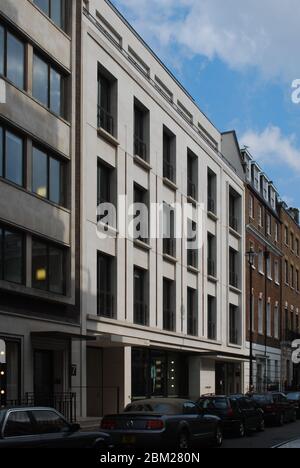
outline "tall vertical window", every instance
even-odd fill
[[[198,159],[196,155],[189,150],[188,149],[187,160],[187,195],[190,197],[194,200],[198,200]]]
[[[279,309],[278,305],[276,305],[274,311],[274,335],[275,339],[279,339],[280,327],[280,322]]]
[[[24,235],[13,230],[5,228],[0,225],[0,279],[6,281],[18,284],[23,284],[24,280],[24,272],[25,248]]]
[[[136,207],[135,213],[135,217],[137,221],[136,228],[136,233],[138,240],[148,244],[149,232],[149,222],[148,199],[148,192],[137,184],[134,184],[134,203]]]
[[[272,234],[272,230],[271,217],[270,215],[267,215],[267,234],[270,236]]]
[[[176,255],[175,228],[175,216],[174,209],[170,206],[164,203],[163,210],[163,253],[174,258]]]
[[[134,155],[138,156],[147,162],[149,153],[148,149],[149,143],[149,112],[142,104],[135,100],[134,107]]]
[[[217,274],[216,269],[216,256],[217,258],[216,251],[216,238],[212,234],[208,233],[208,244],[207,242],[208,254],[207,258],[208,264],[208,276],[210,276],[214,278],[216,278]]]
[[[176,183],[176,139],[175,135],[170,132],[165,126],[163,132],[163,177],[169,180],[174,183]]]
[[[275,242],[278,242],[279,240],[279,227],[277,222],[275,222],[275,228],[274,226],[275,231],[274,238],[275,238]]]
[[[188,288],[187,293],[187,334],[191,336],[197,336],[198,334],[198,329],[197,308],[197,291],[191,288]]]
[[[267,334],[270,338],[272,336],[271,323],[271,305],[269,302],[267,305]]]
[[[291,233],[290,238],[290,247],[293,252],[294,250],[294,235],[295,234]]]
[[[198,249],[195,244],[197,243],[197,223],[191,220],[188,220],[188,235],[187,264],[189,267],[198,268]]]
[[[274,263],[274,279],[276,284],[279,284],[280,282],[279,264],[279,263],[280,262],[276,261]]]
[[[288,286],[289,284],[289,265],[288,260],[285,260],[284,264],[285,266],[285,282]]]
[[[270,279],[272,279],[272,260],[270,255],[268,255],[266,259],[267,269],[267,277]]]
[[[65,252],[62,248],[34,239],[33,238],[32,245],[32,284],[33,288],[51,292],[57,294],[65,294]]]
[[[254,198],[251,194],[249,197],[249,217],[252,219],[254,219]]]
[[[241,198],[240,196],[234,189],[230,188],[229,197],[229,222],[230,228],[237,232],[240,230],[241,218],[240,213],[241,215]]]
[[[65,26],[65,0],[34,0],[34,3],[59,27],[63,29]]]
[[[147,272],[135,266],[134,271],[134,323],[140,325],[145,326],[149,325],[148,300],[147,285]]]
[[[299,282],[299,271],[300,270],[296,269],[295,278],[295,283],[296,291],[299,292],[300,285]]]
[[[215,173],[210,169],[208,168],[207,180],[208,186],[207,196],[208,198],[208,210],[206,210],[210,213],[215,214],[217,213],[217,177]]]
[[[99,67],[98,76],[98,127],[104,130],[110,134],[116,136],[116,120],[117,96],[116,87],[117,80],[106,70],[102,67]]]
[[[104,204],[111,204],[115,206],[114,186],[116,185],[115,169],[107,165],[98,158],[97,171],[97,206]],[[109,226],[116,227],[116,220],[111,217],[107,211],[101,209],[101,215],[99,211],[97,218],[98,222],[109,216],[108,223]]]
[[[239,316],[238,318],[239,309],[237,306],[230,304],[229,317],[229,340],[231,344],[238,345],[239,343]]]
[[[33,63],[33,97],[56,114],[62,116],[64,112],[63,105],[63,76],[48,63],[36,54],[34,54]]]
[[[32,191],[38,195],[51,201],[59,205],[64,205],[65,200],[64,199],[64,164],[36,147],[33,147],[32,154]]]
[[[258,271],[263,274],[264,274],[264,252],[261,250],[260,249],[258,256]]]
[[[217,313],[216,302],[216,298],[212,296],[208,296],[208,328],[207,333],[208,339],[212,340],[216,340],[217,336]]]
[[[176,302],[175,294],[176,294],[174,281],[169,280],[164,278],[163,281],[163,326],[164,330],[171,331],[175,331],[176,327],[176,310],[175,306]]]
[[[23,186],[24,184],[24,140],[16,134],[0,126],[0,176],[18,185]]]
[[[264,226],[263,217],[263,208],[260,204],[258,212],[258,221],[259,227],[263,227]]]
[[[287,226],[285,226],[284,231],[284,235],[285,243],[288,247],[289,243],[289,230]]]
[[[115,307],[113,289],[113,263],[114,259],[106,255],[98,253],[97,263],[98,273],[97,277],[98,305],[98,315],[103,317],[112,318],[112,320],[115,316]]]
[[[262,335],[263,333],[263,302],[261,298],[260,297],[258,304],[258,333]]]
[[[8,79],[16,86],[24,90],[25,84],[25,47],[24,43],[20,40],[13,34],[7,30],[4,26],[0,25],[0,75],[4,76]]]
[[[237,264],[238,262],[238,254],[234,249],[230,248],[229,253],[229,282],[231,287],[237,288],[239,287],[238,268]]]

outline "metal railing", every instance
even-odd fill
[[[138,325],[147,326],[149,325],[148,306],[142,302],[137,302],[137,300],[134,304],[134,323]]]
[[[188,191],[187,195],[195,200],[197,200],[197,194],[196,185],[193,181],[189,180],[188,181]]]
[[[171,238],[164,238],[163,241],[163,253],[172,257],[175,257],[175,239]]]
[[[215,201],[213,198],[209,197],[208,198],[208,212],[215,214],[216,214],[216,210]]]
[[[21,406],[28,407],[33,407],[38,406],[54,408],[64,416],[71,423],[77,421],[77,394],[72,392],[73,393],[63,393],[43,394],[33,393],[26,393],[24,397],[19,399],[6,401],[6,406],[9,407]]]
[[[231,227],[234,231],[238,232],[239,230],[239,226],[238,219],[236,217],[232,216],[230,216],[229,221],[230,229]]]
[[[164,330],[169,331],[175,331],[175,315],[173,311],[168,309],[164,309],[163,314],[163,326]]]
[[[187,325],[187,334],[190,336],[197,336],[198,334],[198,322],[196,317],[194,316],[188,316]]]
[[[136,136],[134,136],[134,155],[138,156],[145,161],[147,161],[147,146],[145,142],[138,137]]]
[[[163,164],[163,174],[164,178],[168,179],[169,180],[174,183],[175,181],[175,173],[174,166],[170,163],[166,161],[164,161]]]
[[[234,328],[230,328],[229,335],[230,344],[237,345],[239,344],[239,335],[238,330]]]
[[[114,122],[113,117],[109,112],[108,114],[107,110],[99,106],[98,107],[98,128],[102,128],[103,129],[110,134],[113,135],[114,129]]]
[[[215,278],[216,274],[215,267],[215,261],[211,259],[208,259],[208,276],[210,276],[214,278]]]
[[[114,318],[114,295],[108,292],[104,291],[100,291],[98,295],[98,316],[109,318]]]
[[[234,287],[234,288],[238,289],[239,285],[239,280],[238,275],[234,272],[230,272],[229,277],[230,286]]]
[[[208,322],[208,339],[212,340],[216,340],[216,324],[213,322]]]

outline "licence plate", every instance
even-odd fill
[[[123,436],[122,439],[122,444],[129,445],[134,445],[136,442],[136,437],[134,436]]]

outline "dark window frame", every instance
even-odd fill
[[[11,127],[6,125],[5,123],[0,120],[0,131],[2,130],[3,137],[2,148],[3,153],[2,170],[2,175],[0,175],[0,179],[12,184],[17,187],[25,188],[27,183],[27,174],[26,170],[27,166],[26,138],[21,132],[11,128]],[[7,161],[6,134],[7,132],[12,134],[16,137],[22,140],[22,184],[20,185],[17,183],[12,181],[6,177],[6,159]]]
[[[52,0],[47,0],[48,4],[49,14],[48,14],[38,5],[37,4],[35,0],[33,0],[34,5],[46,16],[60,29],[65,32],[66,32],[66,26],[67,0],[61,0],[61,17],[62,23],[60,26],[52,17]]]
[[[2,76],[16,87],[23,90],[23,91],[27,91],[27,80],[26,78],[28,74],[26,58],[26,43],[19,33],[14,30],[8,26],[0,19],[0,27],[2,27],[4,31],[4,46],[3,50],[4,60],[4,64],[3,76],[0,72],[0,76]],[[8,42],[7,37],[8,33],[15,37],[19,41],[23,44],[23,52],[24,50],[23,59],[23,84],[21,88],[11,80],[8,78],[7,73],[8,50]]]
[[[134,291],[134,324],[148,327],[150,319],[149,312],[149,294],[147,291],[147,286],[149,289],[147,275],[148,275],[148,271],[134,265],[134,285],[133,283]],[[138,320],[139,315],[143,315],[143,320]],[[139,281],[139,286],[137,289],[137,281]],[[137,274],[140,275],[138,279],[136,276]]]
[[[112,319],[116,319],[115,294],[114,284],[112,279],[113,273],[113,262],[115,261],[115,257],[110,256],[104,253],[99,251],[97,254],[97,315],[100,317]],[[101,295],[104,295],[106,301],[111,299],[111,310],[109,314],[105,313],[101,313],[100,307],[101,303]],[[107,272],[105,284],[110,286],[106,290],[101,287],[103,284],[100,273],[101,267],[101,261],[107,262],[105,266],[108,267]],[[109,278],[109,281],[106,280]]]
[[[67,280],[66,275],[67,267],[66,262],[67,264],[68,255],[66,249],[60,245],[50,242],[45,241],[39,237],[33,236],[32,239],[32,249],[31,253],[32,265],[32,288],[38,291],[42,291],[60,296],[66,296],[67,288]],[[34,286],[34,282],[35,282],[34,278],[33,259],[33,243],[36,242],[46,247],[47,252],[46,257],[47,261],[46,262],[46,267],[47,275],[46,282],[47,288],[45,289]],[[52,291],[50,289],[50,257],[49,253],[51,248],[53,248],[62,251],[62,271],[63,285],[61,293]]]
[[[0,224],[0,231],[2,230],[2,233],[0,232],[0,244],[1,256],[3,260],[2,264],[0,264],[0,280],[9,283],[24,286],[26,279],[26,237],[23,232],[9,226]],[[22,250],[21,261],[22,265],[21,270],[21,283],[16,283],[5,279],[4,271],[5,263],[5,232],[11,232],[9,233],[17,234],[21,236],[22,246]]]
[[[163,330],[172,332],[176,332],[176,308],[174,307],[173,294],[175,287],[175,281],[171,280],[167,278],[163,278]]]

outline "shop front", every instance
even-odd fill
[[[12,404],[20,399],[21,385],[21,361],[20,342],[11,338],[1,337],[0,335],[0,384],[1,402],[1,406],[5,406],[7,404]]]

